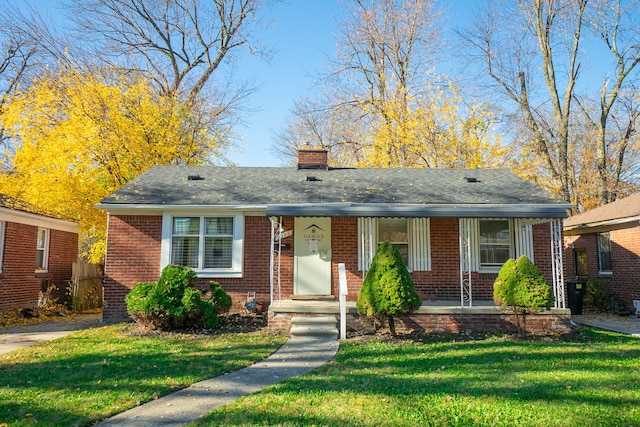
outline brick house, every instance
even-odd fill
[[[635,310],[633,301],[640,300],[640,234],[640,193],[639,193],[571,217],[564,221],[566,272],[567,277],[572,278],[576,277],[584,279],[600,277],[603,281],[605,289],[613,293],[615,298],[624,303],[624,308],[629,311]]]
[[[66,296],[65,290],[72,275],[72,264],[77,260],[79,227],[75,223],[29,212],[29,207],[14,200],[0,195],[0,309],[36,307],[41,301],[45,292],[51,284],[58,292],[55,297],[63,300]]]
[[[558,295],[554,311],[548,317],[540,316],[539,328],[550,328],[555,321],[560,329],[569,324],[564,298],[561,223],[570,205],[553,199],[544,191],[504,170],[360,169],[327,167],[327,150],[307,148],[299,150],[298,167],[269,168],[168,166],[154,167],[105,199],[98,205],[109,212],[103,321],[110,322],[128,318],[123,298],[137,282],[156,280],[162,268],[171,263],[193,266],[204,286],[210,280],[218,281],[233,298],[235,307],[255,291],[259,309],[269,310],[270,325],[287,327],[293,313],[336,313],[337,307],[339,264],[345,264],[350,314],[354,314],[356,297],[379,241],[390,240],[401,250],[424,305],[407,321],[429,330],[495,329],[509,327],[511,320],[492,304],[493,283],[504,260],[526,253],[538,266]]]

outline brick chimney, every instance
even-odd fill
[[[298,169],[303,169],[328,170],[328,152],[322,145],[312,146],[308,143],[307,143],[298,149]]]

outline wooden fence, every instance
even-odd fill
[[[81,312],[93,309],[101,308],[103,304],[103,266],[99,265],[91,264],[80,262],[73,263],[71,287],[72,295],[72,311]]]

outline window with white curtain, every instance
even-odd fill
[[[480,267],[501,267],[508,259],[512,257],[512,242],[511,221],[507,219],[480,219],[479,224],[479,243]]]
[[[410,271],[427,271],[431,270],[430,247],[430,223],[429,218],[359,218],[358,222],[359,236],[358,254],[359,258],[359,269],[365,271],[369,269],[370,263],[380,243],[388,240],[397,247]]]
[[[387,241],[391,242],[398,250],[402,256],[406,266],[408,263],[409,246],[408,223],[408,218],[380,218],[378,222],[378,246],[384,242]]]
[[[470,270],[491,273],[498,272],[504,263],[510,258],[516,258],[525,255],[534,263],[533,236],[533,225],[537,220],[524,219],[492,218],[461,218],[459,230],[462,240],[467,240],[469,253],[460,255],[464,257],[469,257],[468,261]]]

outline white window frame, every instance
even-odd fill
[[[411,272],[416,271],[431,271],[430,233],[430,218],[417,218],[407,217],[408,255],[407,269]],[[379,218],[358,218],[358,234],[359,238],[358,247],[358,256],[359,270],[364,272],[368,270],[372,259],[380,243],[379,238]],[[372,239],[371,243],[368,239]]]
[[[40,227],[37,229],[36,248],[36,254],[40,251],[42,251],[42,265],[37,265],[37,254],[36,257],[36,272],[47,272],[48,270],[49,247],[50,235],[50,230],[47,228]],[[40,239],[39,238],[41,232],[45,233],[44,234],[43,244],[41,247],[39,244]]]
[[[601,232],[596,234],[597,238],[598,263],[599,275],[613,275],[613,264],[611,246],[611,239],[610,232]],[[609,252],[608,250],[609,258],[609,269],[602,269],[602,253],[601,236],[605,236],[605,234],[609,243]]]
[[[3,259],[4,255],[5,237],[5,232],[6,222],[4,221],[0,221],[0,274],[4,273],[3,272]]]
[[[383,227],[383,223],[387,222],[390,223],[399,223],[400,221],[404,221],[404,229],[403,233],[407,236],[405,241],[393,240],[389,240],[398,250],[402,255],[402,251],[399,246],[406,246],[407,257],[404,261],[408,268],[410,267],[409,258],[410,246],[409,241],[410,241],[409,218],[380,218],[378,221],[378,234],[377,248],[384,242],[381,237],[381,228]]]
[[[509,253],[507,259],[513,258],[515,249],[514,240],[514,231],[513,222],[511,219],[503,218],[479,218],[478,221],[478,240],[477,238],[478,246],[478,263],[480,272],[499,272],[503,264],[499,265],[493,265],[483,264],[481,258],[481,252],[480,247],[482,246],[481,239],[481,222],[488,221],[493,221],[491,222],[500,221],[505,221],[508,223],[509,231]]]
[[[199,213],[181,211],[168,213],[163,214],[161,254],[161,269],[171,263],[173,228],[173,219],[183,217],[195,217],[200,218],[199,247],[198,255],[199,259],[198,263],[199,267],[193,269],[199,277],[226,278],[241,278],[243,273],[244,221],[244,217],[235,213],[221,212],[204,213],[198,212]],[[230,268],[202,268],[204,261],[204,218],[213,218],[228,217],[233,218],[232,264]]]
[[[482,273],[498,273],[501,267],[480,266],[480,220],[508,220],[510,224],[510,257],[515,258],[525,255],[535,264],[534,253],[533,230],[533,225],[539,222],[538,220],[521,218],[460,218],[460,230],[461,236],[469,239],[470,251],[469,270]]]

